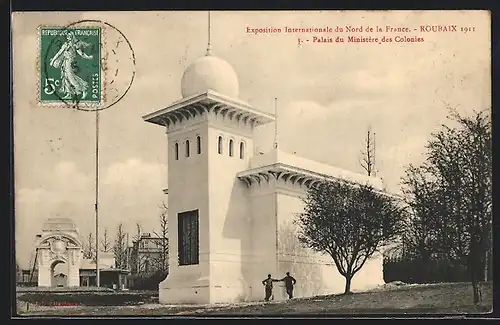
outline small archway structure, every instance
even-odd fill
[[[79,268],[81,263],[83,246],[78,231],[74,222],[68,218],[50,218],[44,225],[36,247],[38,258],[38,287],[65,286],[73,287],[80,285]],[[64,269],[60,272],[54,272],[56,265],[64,263]]]

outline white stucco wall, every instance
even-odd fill
[[[209,251],[210,247],[208,215],[209,214],[208,195],[209,190],[208,155],[208,126],[207,122],[201,122],[168,134],[168,185],[169,189],[168,200],[169,212],[168,216],[169,232],[169,275],[159,286],[159,299],[161,303],[177,303],[208,300],[209,296],[208,281],[209,271]],[[193,265],[179,266],[178,259],[178,213],[197,209],[199,213],[199,265]],[[202,149],[201,154],[197,154],[196,147],[196,138],[199,134],[202,139]],[[190,142],[190,157],[185,157],[185,142],[188,138]],[[179,142],[179,160],[175,159],[174,143]]]
[[[304,297],[324,294],[343,293],[345,288],[345,279],[338,271],[330,255],[324,255],[303,246],[298,239],[298,225],[293,221],[297,219],[297,214],[303,212],[303,202],[300,198],[304,196],[304,192],[297,189],[293,190],[283,184],[278,185],[278,233],[277,276],[284,277],[286,272],[290,272],[297,280],[297,284],[294,290],[294,297]],[[382,257],[378,255],[367,261],[363,267],[352,279],[351,291],[360,291],[375,287],[383,283]],[[285,299],[285,291],[282,284],[276,291],[274,299]]]
[[[265,296],[265,292],[262,283],[269,273],[275,276],[277,271],[276,256],[277,239],[276,234],[276,194],[272,187],[263,182],[261,187],[257,186],[248,190],[251,203],[250,212],[252,221],[251,226],[248,230],[252,236],[252,243],[253,263],[248,266],[245,277],[251,286],[251,295],[248,300],[263,300]]]
[[[251,263],[252,243],[250,210],[248,198],[248,190],[243,182],[234,176],[247,168],[250,154],[253,150],[253,142],[249,134],[232,132],[221,125],[217,125],[208,129],[208,140],[209,146],[208,156],[209,162],[208,166],[209,184],[209,209],[210,249],[209,255],[210,263],[210,281],[211,295],[210,302],[226,302],[247,300],[250,293],[250,287],[244,276],[245,271]],[[242,160],[239,154],[239,145],[242,140],[245,144],[245,153]],[[223,138],[223,150],[221,154],[218,153],[218,136]],[[233,139],[233,156],[229,156],[229,141]]]
[[[249,131],[228,126],[226,122],[209,115],[197,123],[186,123],[186,126],[168,134],[168,154],[169,192],[168,196],[169,214],[169,266],[169,275],[159,286],[159,299],[161,303],[210,303],[247,300],[250,293],[250,288],[243,274],[251,263],[251,225],[250,210],[246,185],[236,178],[236,174],[248,168],[250,158],[253,152],[253,142]],[[178,214],[182,212],[199,209],[199,265],[178,266]],[[197,154],[196,138],[199,134],[202,138],[202,153]],[[188,138],[191,144],[190,157],[185,157],[185,142]],[[218,136],[223,136],[223,154],[218,153]],[[174,144],[179,142],[179,160],[175,160]],[[244,157],[240,159],[240,141],[244,141]],[[229,139],[233,140],[233,156],[229,156]]]

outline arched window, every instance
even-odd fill
[[[229,144],[229,156],[232,157],[233,155],[233,151],[234,143],[233,139],[230,139]]]
[[[222,154],[223,152],[223,141],[222,136],[219,136],[218,139],[218,154]]]
[[[176,143],[175,142],[174,147],[175,160],[179,160],[179,145],[180,144]]]
[[[240,149],[239,155],[240,153],[240,159],[244,159],[244,143],[242,142],[240,142],[240,146],[239,151]]]
[[[186,145],[185,151],[186,149],[186,157],[189,157],[190,155],[190,144],[189,140],[186,140],[185,147]]]
[[[201,154],[201,137],[199,136],[197,136],[197,154]]]

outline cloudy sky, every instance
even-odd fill
[[[279,104],[279,144],[284,151],[362,173],[358,160],[368,126],[376,133],[377,169],[390,191],[397,192],[406,164],[421,162],[428,137],[439,125],[446,122],[447,105],[464,114],[490,107],[490,25],[488,13],[482,12],[212,12],[212,53],[229,62],[239,76],[241,99],[264,111],[273,112],[275,96]],[[13,15],[15,185],[17,258],[22,267],[27,267],[31,258],[35,236],[48,217],[71,217],[85,236],[94,228],[95,127],[93,114],[66,108],[40,107],[37,102],[37,26],[63,25],[82,19],[96,19],[108,22],[119,29],[131,43],[136,57],[136,78],[128,94],[117,104],[100,114],[100,224],[114,234],[118,222],[123,222],[126,231],[133,232],[135,223],[140,222],[146,232],[158,228],[159,205],[165,198],[161,189],[168,187],[166,136],[163,128],[143,122],[141,117],[180,99],[180,83],[183,71],[195,59],[205,54],[207,39],[207,12],[105,12],[87,13],[68,12],[64,13],[23,13]],[[297,37],[308,38],[303,34],[246,34],[246,28],[282,27],[365,26],[385,26],[417,28],[426,24],[452,24],[475,27],[475,32],[435,33],[409,32],[408,36],[424,37],[423,43],[362,44],[308,43],[298,46]],[[259,128],[256,136],[257,146],[265,151],[271,148],[273,131],[270,125]],[[380,33],[391,38],[398,34]]]

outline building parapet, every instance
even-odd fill
[[[294,154],[290,154],[277,149],[271,151],[262,155],[253,156],[250,162],[250,171],[262,167],[271,166],[277,164],[291,168],[311,176],[314,175],[315,178],[323,179],[327,179],[331,178],[355,183],[362,184],[369,184],[375,188],[381,190],[384,186],[382,180],[379,178],[365,175],[338,168],[330,165],[321,163],[298,156]]]

